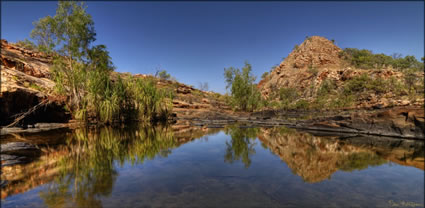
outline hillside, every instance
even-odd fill
[[[387,66],[381,69],[362,69],[353,67],[343,56],[343,50],[337,46],[331,41],[325,38],[317,36],[313,36],[308,38],[291,52],[269,75],[259,82],[258,86],[263,97],[272,100],[279,100],[279,94],[287,92],[292,92],[297,95],[295,100],[304,100],[322,107],[328,107],[333,103],[339,102],[332,107],[347,107],[362,108],[399,106],[410,105],[423,105],[424,101],[423,96],[423,72],[417,72],[413,75],[417,85],[413,93],[403,85],[407,76],[402,71],[393,69]],[[341,103],[345,100],[352,100],[351,104]]]
[[[46,123],[54,122],[59,123],[68,122],[71,118],[71,114],[66,110],[64,104],[66,97],[55,94],[53,88],[55,84],[50,78],[50,70],[52,58],[46,54],[25,49],[13,43],[9,43],[5,40],[1,40],[1,74],[0,115],[1,119],[0,126],[9,124],[19,115],[25,112],[44,101],[48,101],[49,104],[34,112],[25,119],[25,123],[32,124],[41,122]],[[115,78],[119,75],[123,77],[128,76],[132,76],[137,78],[153,80],[159,88],[167,88],[173,92],[173,112],[178,119],[197,118],[207,118],[212,115],[217,116],[228,116],[233,114],[230,107],[224,101],[223,96],[217,93],[198,90],[191,86],[174,81],[168,80],[162,80],[151,75],[145,75],[139,74],[133,75],[126,73],[112,72],[112,77]]]

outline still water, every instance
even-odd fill
[[[424,142],[389,138],[318,136],[282,127],[276,128],[242,128],[231,126],[221,129],[167,127],[150,127],[80,129],[69,131],[57,131],[35,135],[14,135],[1,139],[2,144],[13,141],[25,141],[33,143],[42,149],[42,154],[30,163],[2,167],[2,180],[8,182],[2,188],[2,207],[424,207]]]

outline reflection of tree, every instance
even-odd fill
[[[348,171],[360,170],[368,168],[370,166],[378,166],[387,163],[387,161],[376,154],[373,154],[369,152],[358,152],[360,153],[351,154],[347,155],[338,165],[339,170]]]
[[[71,132],[60,132],[25,135],[26,141],[36,141],[36,144],[52,144],[54,146],[42,147],[44,154],[34,162],[2,169],[2,179],[11,182],[1,189],[3,198],[29,190],[42,184],[50,183],[47,191],[41,194],[47,205],[51,207],[72,206],[77,207],[77,200],[81,204],[92,204],[83,207],[95,207],[96,198],[103,195],[108,195],[112,189],[117,174],[115,166],[127,162],[131,164],[139,164],[146,160],[150,160],[156,157],[166,157],[171,154],[172,149],[180,145],[208,135],[218,133],[222,129],[205,129],[200,127],[176,126],[157,126],[153,127],[139,126],[128,127],[121,129],[114,128],[86,129],[78,129]],[[77,190],[86,190],[78,192],[86,194],[78,199]]]
[[[40,196],[45,202],[48,207],[62,207],[71,205],[77,207],[102,207],[101,201],[97,197],[104,196],[108,196],[112,191],[117,175],[114,165],[114,161],[119,161],[121,165],[126,161],[133,163],[141,163],[146,159],[152,159],[158,155],[166,158],[171,151],[170,148],[175,148],[177,144],[174,139],[172,130],[164,127],[144,127],[136,129],[114,129],[106,127],[101,129],[88,130],[84,129],[76,130],[71,139],[70,137],[68,144],[71,154],[61,158],[59,167],[61,171],[60,175],[50,187],[45,191],[40,192]]]
[[[226,141],[226,145],[227,147],[225,157],[225,162],[233,163],[235,161],[240,160],[244,163],[245,167],[249,167],[251,163],[250,156],[256,153],[255,152],[254,145],[255,147],[254,138],[255,140],[260,129],[256,128],[240,128],[236,126],[230,126],[225,129],[225,133],[231,136],[231,140],[230,143]]]

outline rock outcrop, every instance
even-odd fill
[[[266,78],[260,81],[259,87],[264,97],[268,97],[271,92],[282,87],[292,87],[297,89],[303,91],[313,83],[316,84],[314,79],[316,75],[308,71],[308,70],[313,68],[318,70],[320,69],[318,76],[322,78],[329,77],[333,77],[337,78],[340,72],[336,72],[337,69],[340,69],[344,62],[339,55],[342,50],[331,42],[325,38],[317,36],[312,36],[304,41],[303,43],[295,47],[285,60],[281,62],[279,66],[274,69]]]
[[[293,127],[315,130],[348,133],[389,136],[424,140],[424,133],[425,129],[424,118],[424,109],[419,107],[398,107],[384,110],[368,112],[353,112],[347,115],[323,116],[304,121],[300,121]]]
[[[24,49],[17,46],[6,41],[1,40],[1,66],[0,117],[0,126],[6,125],[12,122],[20,113],[24,113],[44,100],[50,100],[49,104],[43,107],[43,109],[32,114],[23,121],[26,124],[32,124],[40,122],[67,122],[70,118],[70,114],[64,110],[64,103],[62,98],[50,96],[54,86],[54,82],[49,79],[49,69],[51,58],[43,53],[39,53]]]
[[[269,98],[276,93],[282,88],[291,88],[297,90],[299,95],[298,99],[304,99],[310,101],[314,100],[320,87],[325,80],[334,84],[337,90],[342,88],[346,82],[359,75],[366,74],[372,78],[381,78],[386,81],[392,78],[399,80],[404,80],[404,75],[399,71],[392,70],[391,68],[383,69],[358,69],[354,68],[340,55],[342,51],[341,49],[325,38],[317,36],[308,38],[291,52],[287,58],[267,76],[259,82],[258,86],[264,98]],[[356,98],[355,108],[378,108],[390,106],[419,105],[423,105],[424,99],[413,100],[409,100],[407,94],[403,96],[390,92],[385,93],[371,92]],[[424,77],[424,72],[418,72],[417,77]]]

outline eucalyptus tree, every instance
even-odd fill
[[[251,65],[247,62],[245,62],[245,66],[241,70],[233,67],[225,68],[224,73],[225,80],[226,84],[226,89],[230,88],[233,106],[234,106],[244,111],[252,111],[259,107],[261,103],[261,95],[257,88],[258,87],[254,84],[256,77],[251,73],[252,69]]]

